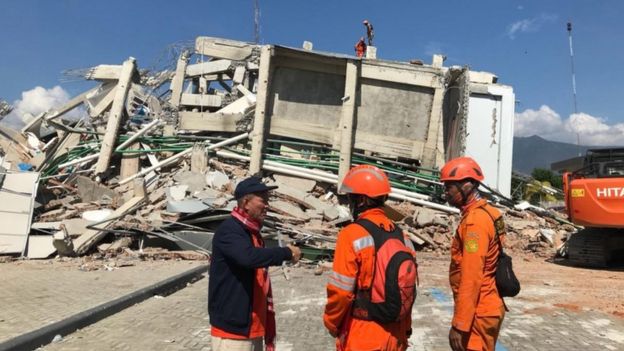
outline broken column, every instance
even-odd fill
[[[105,135],[103,139],[97,164],[95,170],[96,174],[101,174],[107,171],[109,167],[114,145],[123,116],[125,102],[131,83],[132,78],[136,70],[136,59],[131,57],[124,62],[116,89],[114,100],[110,111]]]

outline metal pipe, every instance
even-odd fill
[[[169,164],[186,155],[191,153],[194,147],[191,147],[158,163],[150,167],[145,169],[138,173],[126,178],[121,180],[118,184],[122,185],[138,177],[148,174],[154,170]],[[208,146],[207,150],[212,150],[220,147],[229,145],[239,141],[248,137],[249,133],[244,133],[239,135],[212,145]]]
[[[99,157],[99,152],[98,154],[94,154],[86,156],[82,158],[77,159],[61,164],[57,167],[59,169],[89,161],[96,159]]]
[[[314,180],[325,182],[332,184],[336,184],[338,180],[334,179],[328,178],[308,173],[304,173],[278,167],[266,164],[263,164],[262,168],[267,170],[285,174]]]
[[[131,136],[125,141],[118,146],[115,150],[116,151],[122,150],[123,149],[127,146],[131,145],[134,141],[151,129],[161,123],[159,119],[156,119],[146,125],[141,129]]]
[[[266,160],[265,159],[264,163],[270,166],[287,169],[297,172],[298,175],[305,177],[309,175],[305,173],[310,173],[321,178],[325,178],[329,180],[330,183],[337,184],[338,180],[338,176],[334,174],[326,172],[315,170],[310,170],[303,168],[295,166],[289,165],[285,165],[278,162]],[[396,188],[392,187],[391,189],[393,193],[401,194],[423,200],[430,200],[429,196]],[[310,179],[314,178],[308,177]]]
[[[460,211],[458,209],[443,205],[438,204],[420,199],[419,199],[401,194],[395,193],[391,193],[390,196],[392,198],[409,201],[413,203],[432,208],[450,213],[454,213],[459,214]]]
[[[263,163],[263,168],[272,171],[324,182],[332,184],[338,184],[338,176],[334,174],[316,170],[311,170],[289,165],[285,165],[275,161],[265,160]],[[391,187],[391,197],[395,194],[401,199],[408,197],[413,199],[422,201],[424,203],[429,203],[429,197],[425,195]],[[251,157],[240,155],[226,151],[218,151],[217,155],[222,157],[233,158],[244,161],[249,161]],[[430,203],[436,205],[438,204]]]
[[[324,176],[307,173],[288,168],[298,168],[294,166],[282,167],[282,165],[273,165],[277,162],[269,161],[264,161],[262,168],[268,170],[309,179],[325,182],[336,185],[338,180],[336,175],[326,173]],[[392,188],[392,191],[389,196],[391,198],[408,201],[420,205],[432,208],[451,213],[460,213],[457,209],[427,201],[428,197],[424,195],[394,188]],[[216,153],[219,156],[233,158],[244,161],[249,161],[249,157],[225,151],[220,151]]]

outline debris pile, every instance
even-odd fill
[[[262,93],[261,46],[222,39],[199,37],[194,48],[182,49],[173,66],[159,71],[139,69],[133,57],[118,65],[103,65],[71,72],[96,83],[95,87],[75,97],[63,106],[36,116],[19,131],[0,125],[0,214],[5,224],[0,231],[0,255],[19,255],[31,258],[90,255],[94,258],[120,258],[119,264],[124,266],[124,259],[199,259],[209,256],[213,232],[236,204],[232,195],[237,182],[250,175],[254,148],[261,151],[264,180],[277,186],[263,233],[277,245],[295,241],[302,246],[306,259],[317,260],[331,257],[339,229],[352,219],[348,208],[341,204],[336,194],[337,175],[343,167],[344,153],[332,145],[282,136],[267,139],[264,147],[254,146],[258,120],[255,97]],[[349,154],[352,164],[374,164],[386,170],[393,186],[387,210],[420,249],[447,251],[457,222],[457,210],[437,202],[441,189],[436,170],[423,168],[415,161],[354,149]],[[547,218],[511,210],[507,212],[510,245],[522,250],[542,251],[545,241],[556,247],[570,227],[563,228]],[[83,269],[108,269],[112,266],[86,260]],[[84,118],[71,117],[70,111],[78,111]],[[0,102],[2,111],[10,111],[10,105]]]
[[[563,248],[570,235],[576,232],[578,228],[553,211],[546,211],[532,206],[528,208],[520,205],[521,210],[502,206],[498,208],[503,214],[506,226],[505,248],[515,254],[530,254],[540,257],[551,257],[555,255],[564,255]],[[411,208],[413,215],[405,218],[401,221],[414,242],[420,245],[423,249],[428,251],[445,252],[450,250],[451,241],[459,221],[459,215],[446,213],[427,208]]]

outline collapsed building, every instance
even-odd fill
[[[500,200],[510,195],[514,106],[513,88],[497,83],[497,76],[463,67],[444,67],[442,55],[435,55],[430,65],[363,58],[274,45],[258,45],[212,37],[198,37],[193,48],[181,50],[174,68],[157,71],[140,70],[132,57],[119,65],[101,65],[78,72],[98,85],[70,100],[67,104],[35,117],[19,131],[1,126],[0,142],[3,170],[0,214],[8,225],[0,231],[0,253],[35,258],[53,255],[80,256],[94,251],[107,256],[125,252],[148,256],[150,245],[209,254],[212,231],[235,205],[231,195],[237,181],[248,175],[260,173],[278,185],[265,234],[277,240],[296,240],[305,243],[309,258],[330,257],[339,227],[350,220],[350,214],[335,195],[337,183],[353,164],[375,164],[388,172],[392,185],[390,211],[420,247],[442,248],[453,230],[453,215],[458,211],[443,204],[437,170],[450,158],[465,155],[475,158],[483,166],[486,183]],[[78,120],[66,118],[73,109],[82,109],[86,117]],[[426,207],[436,213],[424,215]]]

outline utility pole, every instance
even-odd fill
[[[575,78],[574,57],[572,39],[572,23],[568,21],[567,27],[569,42],[569,46],[571,62],[572,86],[573,95],[574,109],[574,114],[578,114],[577,102],[576,83]],[[581,156],[580,141],[580,135],[578,129],[576,133],[577,134],[577,138],[578,156]]]
[[[260,32],[259,23],[260,19],[259,0],[254,0],[254,42],[255,44],[259,44],[260,38]]]

